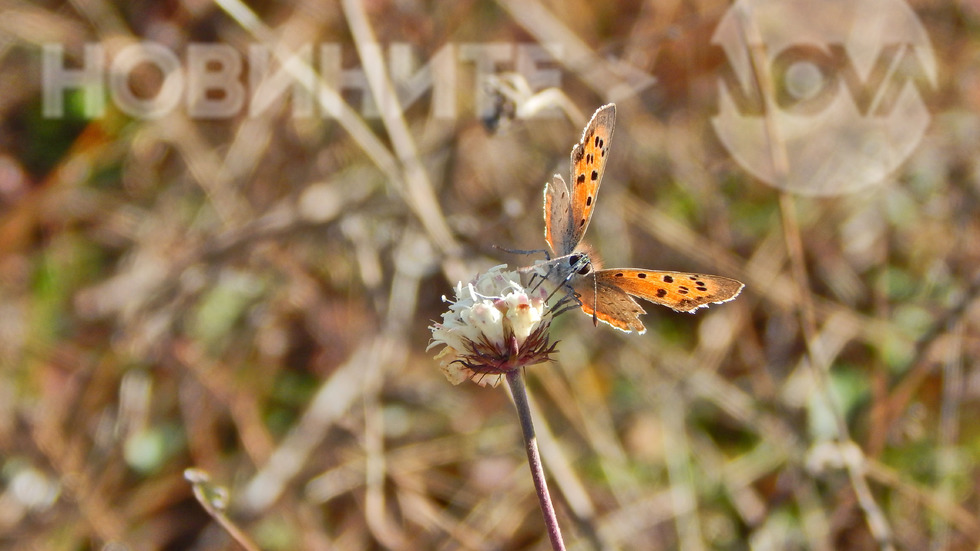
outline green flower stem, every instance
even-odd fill
[[[522,369],[515,369],[507,373],[507,379],[519,417],[532,476],[552,547],[556,551],[564,551],[565,549],[554,508],[550,496],[540,456],[538,449],[525,387]]]

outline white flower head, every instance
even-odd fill
[[[507,265],[499,265],[482,274],[469,284],[459,283],[455,289],[455,300],[443,299],[449,302],[449,310],[442,315],[442,323],[435,323],[430,328],[434,337],[428,349],[441,345],[446,346],[436,357],[448,379],[456,385],[470,378],[482,386],[497,386],[506,374],[521,367],[547,361],[555,346],[548,342],[550,319],[547,315],[547,291],[541,286],[529,290],[522,285],[519,272],[503,270]]]

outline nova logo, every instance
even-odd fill
[[[741,165],[763,181],[787,191],[812,196],[828,196],[852,192],[883,181],[916,148],[931,118],[924,100],[936,87],[937,79],[936,61],[926,33],[913,11],[902,0],[873,0],[808,2],[801,0],[739,0],[726,12],[711,41],[723,48],[728,62],[719,79],[719,112],[712,122],[721,141]],[[758,76],[770,79],[760,88]]]

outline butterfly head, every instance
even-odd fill
[[[546,280],[560,286],[580,277],[586,276],[593,272],[592,261],[586,253],[580,252],[546,260],[539,260],[533,265],[523,269],[528,273],[533,273],[542,280]]]

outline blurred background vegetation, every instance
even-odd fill
[[[747,282],[740,299],[691,316],[649,306],[646,335],[625,335],[577,314],[563,315],[553,327],[558,361],[527,370],[544,458],[567,541],[571,549],[976,549],[980,543],[980,423],[980,346],[977,267],[980,263],[980,3],[911,2],[933,41],[941,78],[928,103],[933,120],[921,144],[885,183],[857,193],[820,199],[786,195],[750,176],[721,145],[711,126],[722,56],[709,40],[730,4],[712,0],[635,2],[353,0],[68,2],[3,0],[0,8],[0,547],[10,549],[240,549],[216,518],[262,549],[547,549],[513,409],[504,390],[449,385],[425,348],[452,286],[495,264],[530,262],[492,247],[542,248],[541,189],[552,173],[566,172],[568,153],[593,109],[616,100],[620,118],[590,239],[609,265],[717,273]],[[184,104],[156,119],[126,115],[110,100],[102,116],[86,118],[80,91],[65,93],[63,117],[42,116],[42,46],[61,44],[66,66],[81,67],[85,44],[102,44],[107,58],[136,41],[156,42],[182,58],[190,43],[227,43],[245,58],[250,44],[284,52],[305,44],[339,44],[344,70],[359,70],[371,89],[387,82],[368,45],[407,43],[420,67],[448,44],[559,45],[559,62],[540,62],[560,75],[559,96],[544,96],[542,117],[517,118],[529,97],[475,84],[473,61],[457,61],[456,117],[436,117],[432,94],[425,94],[399,117],[370,116],[370,93],[349,87],[339,116],[295,117],[287,100],[251,117],[246,110],[210,121],[190,116]],[[227,518],[205,512],[182,473],[194,466],[229,491]],[[140,66],[127,81],[138,97],[154,97],[161,74]],[[495,67],[500,74],[516,69],[511,54]],[[482,110],[479,93],[496,102]]]

